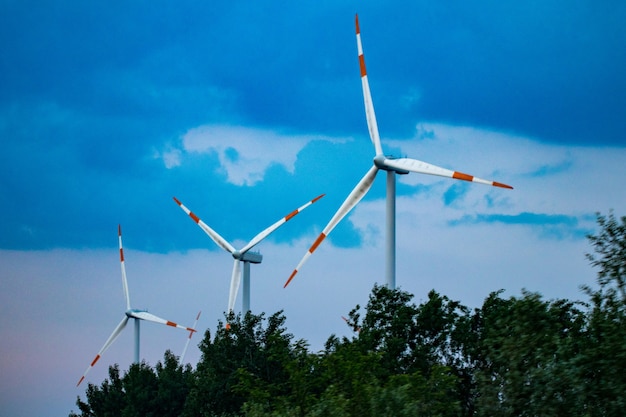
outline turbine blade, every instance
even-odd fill
[[[234,262],[232,275],[229,295],[228,310],[228,314],[234,310],[234,306],[238,291],[240,283],[241,278],[241,274],[240,261],[237,259],[235,259]]]
[[[201,314],[201,311],[199,311],[196,318],[192,328],[194,331],[190,331],[182,353],[179,360],[180,363],[183,364],[184,358],[190,342],[192,337],[194,333]]]
[[[126,314],[128,314],[134,318],[152,322],[162,324],[169,326],[178,328],[193,332],[195,332],[195,329],[177,324],[177,323],[161,318],[155,315],[145,311],[131,311]]]
[[[103,353],[110,347],[120,334],[126,325],[130,317],[125,316],[122,320],[117,326],[114,330],[98,353],[95,357],[78,382],[76,386],[79,386],[85,378],[87,374],[94,366],[98,361]]]
[[[225,250],[232,254],[232,253],[236,251],[234,247],[216,232],[212,229],[197,216],[192,212],[185,206],[175,197],[173,197],[174,201],[180,206],[182,210],[186,212],[205,232],[217,245],[221,247]]]
[[[127,310],[131,308],[130,305],[130,300],[125,267],[123,248],[122,244],[122,240],[121,225],[118,225],[118,234],[119,248],[121,268],[122,279],[124,294],[126,301],[126,306]]]
[[[383,163],[385,166],[396,169],[413,172],[425,174],[445,177],[484,184],[503,188],[512,189],[514,188],[509,185],[493,181],[486,180],[456,171],[454,171],[429,164],[425,162],[409,158],[399,158],[397,159],[385,159]]]
[[[356,36],[362,86],[365,110],[367,122],[370,138],[375,148],[376,155],[382,155],[383,153],[378,130],[376,118],[367,75],[359,27],[358,13],[355,20],[356,22]]]
[[[321,194],[287,215],[282,218],[269,227],[264,230],[258,234],[245,246],[239,251],[243,254],[253,247],[279,227],[285,223],[312,204],[323,198],[325,194]]]
[[[351,192],[334,215],[329,222],[298,264],[287,281],[284,285],[285,289],[304,264],[322,242],[336,226],[365,195],[371,187],[378,171],[377,166],[372,166]]]

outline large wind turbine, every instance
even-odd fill
[[[396,158],[384,155],[381,144],[370,91],[361,41],[358,16],[356,15],[356,37],[366,117],[370,137],[375,149],[375,156],[373,160],[373,165],[348,196],[326,226],[294,270],[284,286],[287,286],[310,256],[335,227],[365,195],[370,189],[379,170],[387,171],[386,212],[386,274],[387,286],[393,290],[395,286],[395,174],[407,174],[411,172],[446,177],[510,189],[514,187],[497,182],[485,180],[466,174],[432,165],[425,162],[409,158]]]
[[[195,329],[179,325],[173,322],[161,318],[149,313],[145,310],[133,309],[131,307],[125,268],[121,232],[121,226],[118,226],[118,234],[122,281],[127,310],[124,317],[107,340],[84,373],[78,382],[77,386],[81,384],[87,374],[100,358],[103,353],[108,349],[119,336],[129,320],[131,318],[135,320],[135,340],[134,363],[139,363],[140,343],[139,345],[140,335],[140,321],[143,320],[149,321],[183,329],[194,333]]]
[[[174,196],[175,202],[195,221],[216,244],[231,254],[234,259],[234,263],[231,280],[228,307],[228,313],[233,312],[234,305],[241,279],[241,264],[243,261],[243,296],[242,309],[246,314],[250,309],[250,263],[261,263],[263,257],[258,253],[253,253],[249,252],[253,247],[275,230],[303,210],[323,197],[323,193],[279,220],[258,234],[247,244],[242,248],[237,250],[221,236],[211,228],[185,206]]]

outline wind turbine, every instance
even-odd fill
[[[195,329],[179,325],[176,323],[163,319],[144,310],[135,309],[131,308],[124,261],[124,256],[122,244],[121,226],[118,225],[118,233],[120,260],[121,266],[122,281],[127,310],[124,317],[114,330],[77,383],[77,386],[81,384],[87,374],[99,360],[101,356],[113,343],[119,336],[129,320],[134,318],[135,340],[134,363],[139,363],[139,358],[140,346],[139,342],[140,338],[140,321],[144,320],[162,324],[186,330],[192,333],[195,332]]]
[[[189,335],[185,344],[185,346],[179,360],[179,361],[182,366],[184,359],[185,355],[192,337],[196,330],[195,330],[201,314],[201,311],[199,311],[196,318],[193,326],[189,333]]]
[[[387,171],[386,186],[386,279],[388,288],[395,289],[395,198],[396,174],[402,175],[411,172],[445,177],[504,188],[512,189],[513,187],[498,182],[481,179],[470,175],[436,166],[419,160],[408,158],[396,158],[384,155],[381,144],[370,90],[367,75],[361,40],[358,16],[356,14],[356,37],[366,117],[370,137],[375,149],[375,156],[373,160],[373,165],[348,196],[296,267],[286,282],[284,288],[288,285],[311,255],[334,228],[366,194],[370,189],[379,170]]]
[[[237,250],[221,236],[211,228],[185,206],[174,196],[174,200],[205,232],[216,244],[231,254],[234,259],[234,263],[231,280],[228,307],[228,314],[233,310],[241,279],[241,264],[243,261],[243,293],[242,308],[245,313],[250,310],[250,263],[261,263],[263,257],[258,253],[249,252],[253,247],[275,230],[303,210],[323,197],[323,193],[279,220],[258,234],[247,244],[242,248]]]

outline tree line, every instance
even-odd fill
[[[70,413],[70,417],[130,416],[301,417],[326,416],[622,416],[626,407],[626,229],[626,216],[618,219],[611,213],[606,216],[597,214],[600,233],[588,236],[594,252],[587,255],[592,266],[598,268],[597,287],[582,287],[588,301],[546,300],[538,293],[523,291],[520,296],[503,297],[502,291],[491,292],[479,308],[471,309],[432,290],[421,304],[414,304],[412,294],[375,285],[364,308],[357,305],[346,320],[355,333],[350,337],[330,336],[321,352],[310,352],[306,340],[297,340],[287,331],[284,313],[229,316],[230,330],[220,321],[213,336],[208,329],[199,345],[202,355],[195,368],[179,364],[177,357],[168,351],[153,368],[145,363],[134,364],[122,375],[117,365],[109,367],[109,377],[99,385],[89,384],[84,399],[76,399],[80,414]]]

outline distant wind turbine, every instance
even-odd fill
[[[258,234],[247,244],[242,248],[237,250],[221,236],[211,228],[185,206],[174,196],[174,200],[198,225],[216,244],[231,254],[234,259],[234,263],[231,280],[228,307],[228,314],[233,310],[241,279],[241,264],[243,261],[243,297],[242,308],[245,314],[250,310],[250,263],[261,263],[263,257],[258,253],[253,253],[249,252],[253,247],[279,227],[303,210],[323,197],[323,193],[279,220]]]
[[[381,144],[367,76],[360,34],[358,15],[356,15],[356,37],[366,117],[370,137],[375,149],[375,156],[373,160],[373,165],[348,196],[296,267],[286,282],[284,288],[288,285],[311,255],[334,228],[366,194],[370,189],[379,170],[387,171],[386,212],[386,273],[387,287],[395,289],[395,186],[395,174],[407,174],[411,172],[445,177],[484,184],[498,187],[512,189],[513,187],[498,182],[481,179],[470,175],[436,166],[412,158],[396,158],[384,155]]]
[[[186,354],[188,347],[193,335],[196,331],[197,330],[195,330],[201,314],[201,311],[199,311],[196,318],[192,328],[193,329],[189,331],[189,335],[185,344],[185,346],[179,360],[180,364],[183,364],[184,358]]]
[[[124,317],[107,340],[84,373],[78,382],[77,386],[81,384],[87,374],[99,360],[101,356],[113,343],[119,336],[129,320],[131,318],[135,320],[135,340],[134,363],[139,363],[140,351],[140,321],[144,320],[162,324],[186,330],[195,333],[195,329],[179,325],[173,322],[161,318],[147,312],[146,310],[132,309],[130,305],[130,300],[124,261],[124,256],[122,244],[121,226],[118,225],[118,233],[120,260],[121,266],[122,281],[127,310]]]

